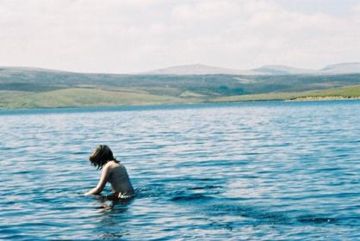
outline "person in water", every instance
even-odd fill
[[[95,195],[100,194],[103,190],[107,182],[111,183],[113,194],[107,197],[111,199],[118,199],[131,198],[134,194],[134,190],[130,181],[126,168],[119,161],[115,159],[111,150],[107,145],[99,145],[93,152],[89,158],[92,165],[96,167],[102,171],[100,179],[96,187],[84,194],[87,195]]]

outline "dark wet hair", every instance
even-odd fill
[[[102,169],[103,165],[105,165],[108,161],[113,160],[116,162],[118,162],[114,157],[112,152],[110,148],[106,145],[100,145],[93,151],[94,152],[90,155],[89,160],[93,166],[97,167],[97,169]]]

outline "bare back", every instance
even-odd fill
[[[128,198],[134,195],[134,190],[132,186],[127,172],[125,167],[121,163],[114,161],[108,161],[103,167],[100,179],[96,187],[87,192],[85,195],[93,195],[100,194],[104,188],[107,182],[110,182],[113,192],[113,196],[116,198]]]
[[[122,195],[126,196],[135,194],[129,178],[126,168],[120,163],[118,163],[114,161],[110,161],[105,165],[109,165],[109,169],[108,182],[110,182],[112,189],[116,196]]]

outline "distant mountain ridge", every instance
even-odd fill
[[[201,64],[195,64],[172,66],[153,70],[145,72],[135,73],[131,74],[127,73],[126,75],[203,75],[246,75],[250,76],[259,75],[269,76],[284,75],[326,75],[349,74],[360,74],[360,62],[355,62],[351,63],[343,63],[328,65],[320,69],[311,69],[299,68],[283,65],[265,65],[260,67],[247,70],[243,70],[231,68],[220,67]],[[32,67],[12,66],[0,66],[0,76],[6,73],[39,72],[46,72],[76,74],[90,74],[95,75],[99,74],[104,75],[121,75],[123,74],[107,73],[84,73],[69,71]]]
[[[240,71],[235,69],[225,68],[218,67],[200,64],[195,64],[191,65],[185,65],[173,66],[159,69],[143,73],[141,74],[153,74],[158,75],[156,74],[173,75],[197,75],[218,74],[231,74],[233,75],[240,74]]]
[[[325,67],[322,69],[321,70],[322,73],[337,74],[357,73],[360,73],[360,63],[341,63],[339,64],[329,65]]]
[[[273,75],[279,75],[298,74],[311,74],[316,72],[315,70],[307,69],[296,68],[287,66],[279,65],[266,65],[259,68],[253,69],[254,74]]]
[[[317,70],[313,69],[309,69],[297,68],[289,66],[281,65],[267,65],[252,69],[248,70],[243,70],[228,68],[224,68],[200,64],[188,65],[182,65],[163,68],[138,74],[163,75],[209,75],[214,74],[237,75],[297,75],[302,74],[321,75],[325,75],[329,74],[333,75],[340,74],[354,74],[360,73],[360,63],[341,63],[337,64],[329,65],[321,69]]]
[[[294,98],[315,90],[335,89],[337,91],[323,92],[327,95],[340,95],[346,98],[360,96],[360,73],[356,74],[360,69],[360,64],[354,63],[345,63],[343,64],[331,65],[317,71],[275,65],[265,66],[256,69],[244,71],[201,65],[193,65],[177,66],[151,72],[139,74],[78,73],[74,72],[24,67],[0,67],[0,108],[72,107],[77,106],[130,105],[181,103],[190,103],[239,100],[249,98],[254,100],[261,99],[266,95],[269,99],[284,98]],[[278,93],[292,93],[284,95],[278,95]],[[237,96],[234,100],[233,96]]]

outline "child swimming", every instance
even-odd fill
[[[131,183],[127,172],[125,167],[120,162],[115,159],[111,150],[107,145],[99,145],[93,152],[89,158],[91,164],[99,169],[102,169],[101,177],[96,187],[84,194],[87,195],[93,195],[100,194],[103,190],[107,182],[111,183],[113,194],[107,197],[111,199],[123,199],[132,197],[134,194],[134,190]]]

